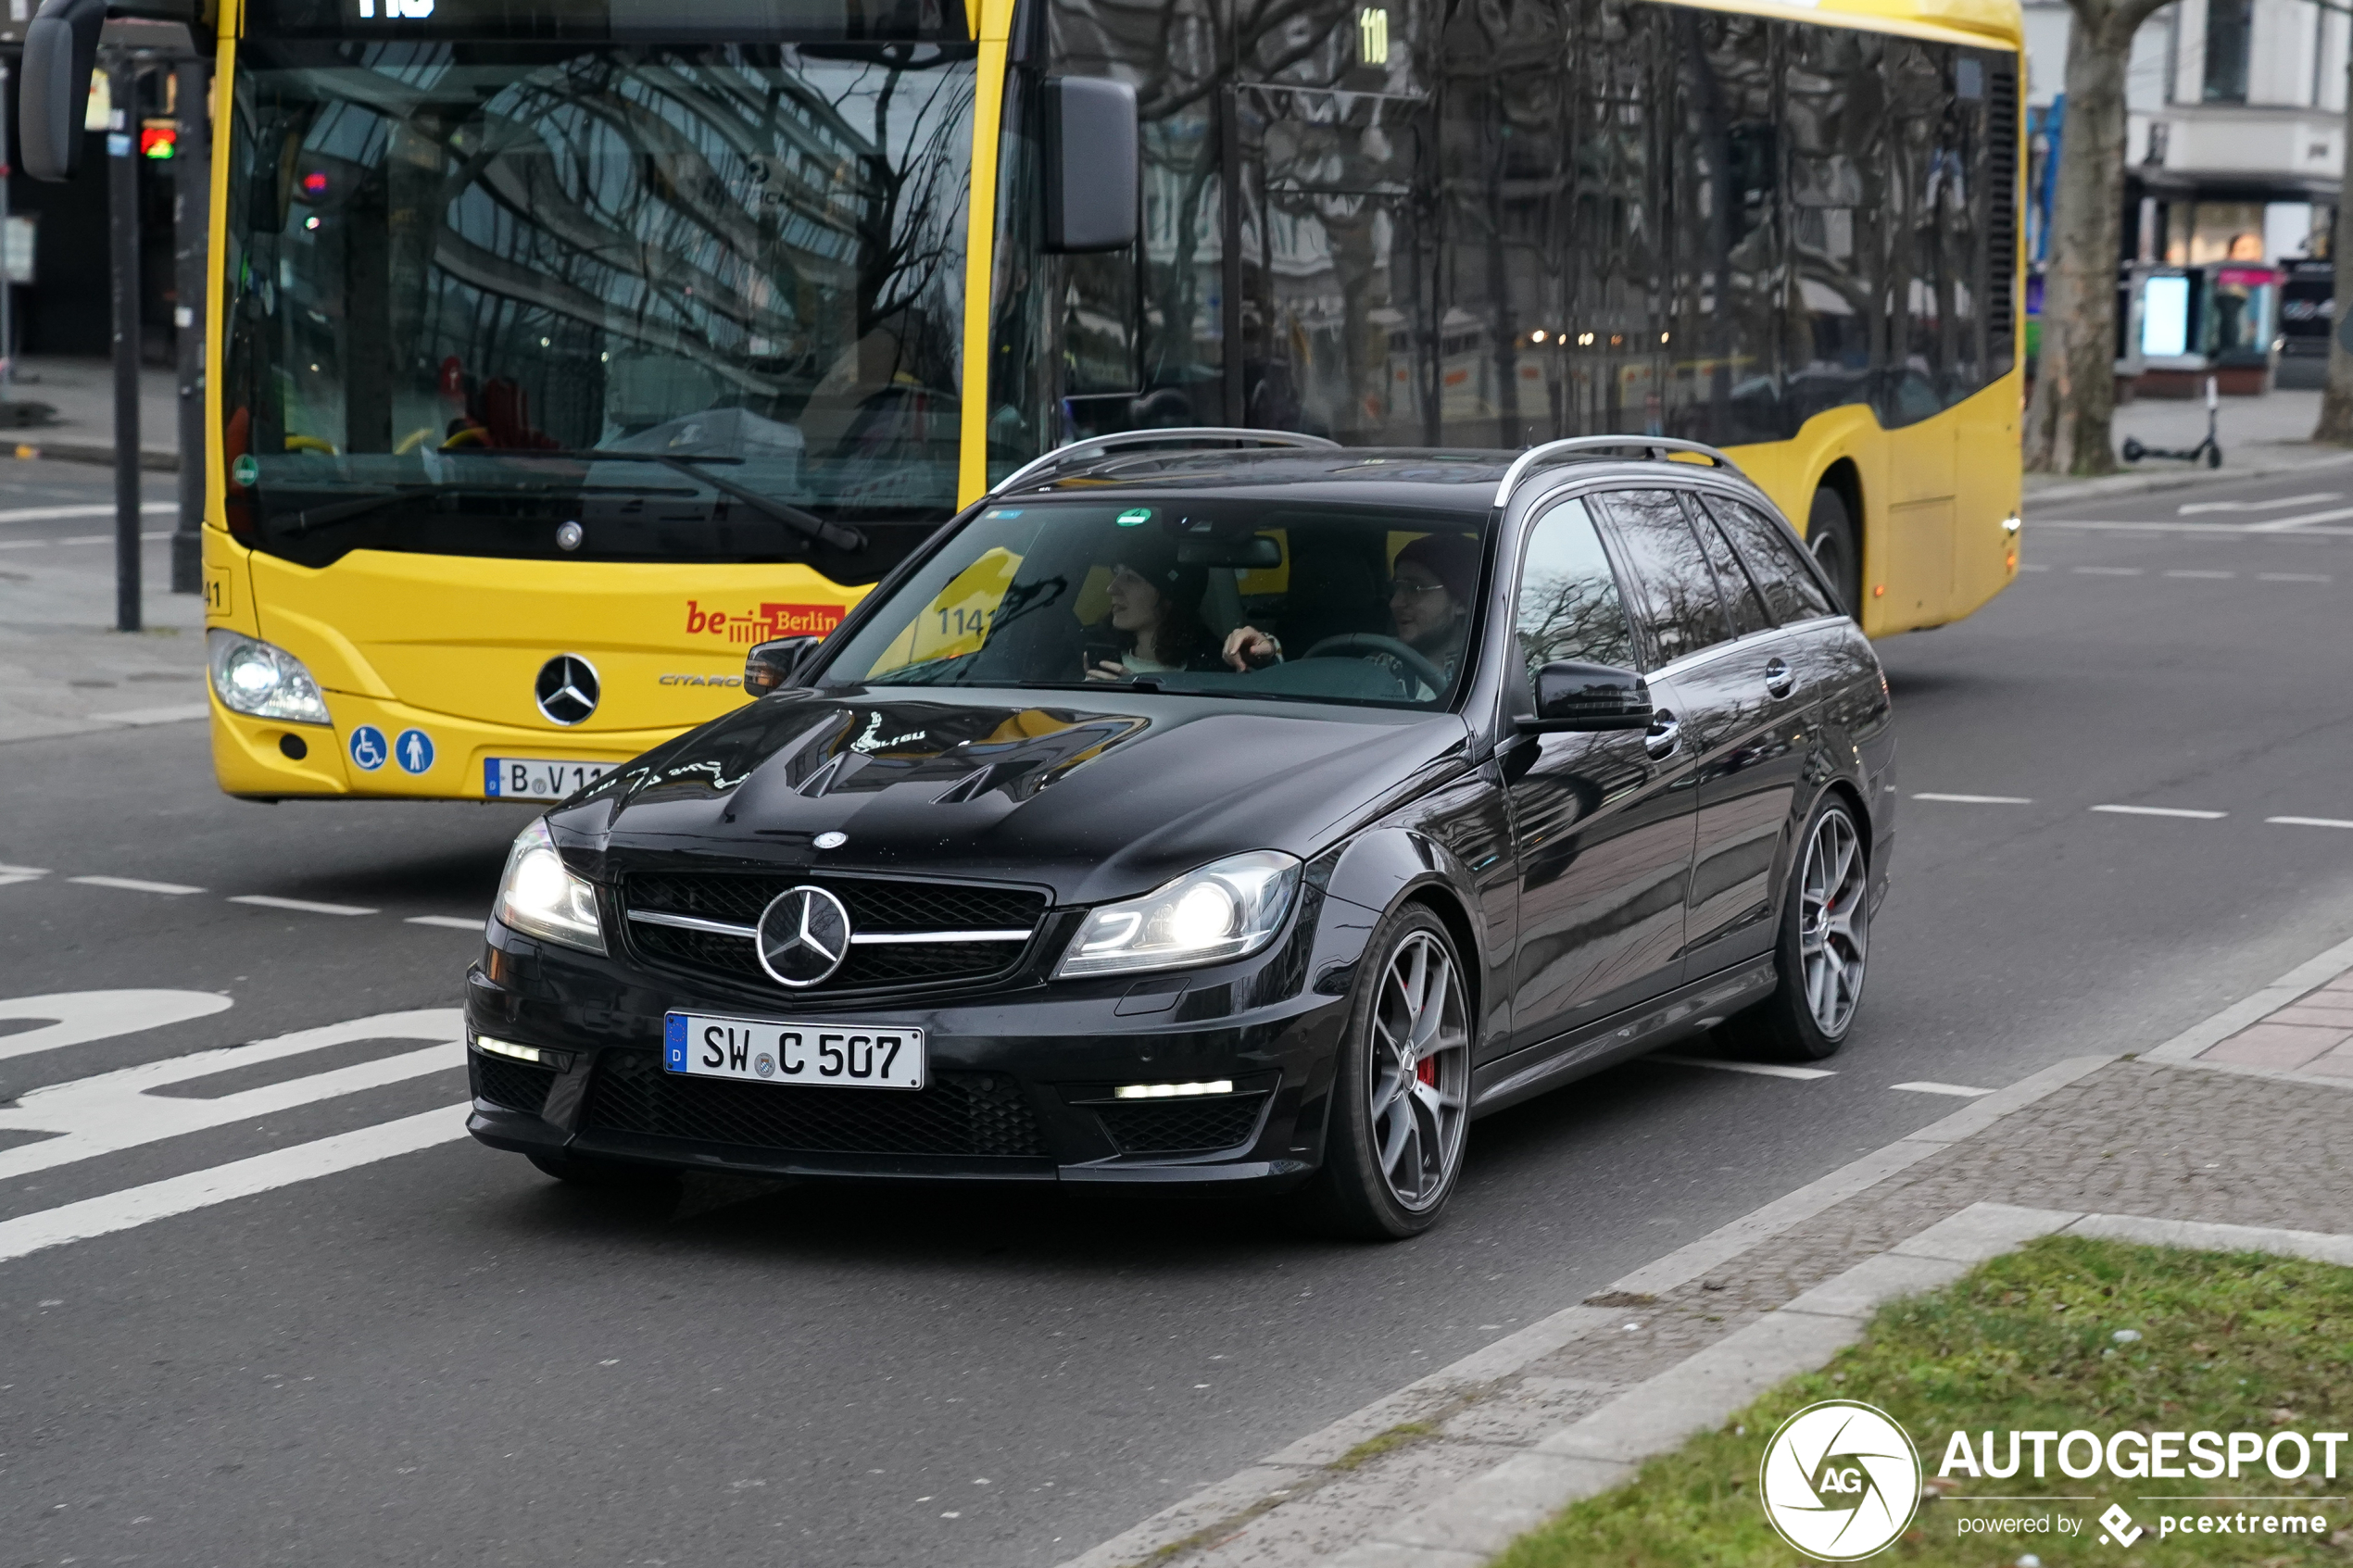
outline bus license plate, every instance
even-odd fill
[[[664,1067],[673,1073],[785,1085],[889,1089],[921,1089],[925,1083],[924,1033],[920,1028],[760,1021],[672,1012],[665,1014]]]
[[[578,760],[488,758],[484,759],[484,797],[543,800],[559,800],[606,775],[616,764]]]

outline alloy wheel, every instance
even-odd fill
[[[1445,1196],[1464,1148],[1469,1082],[1468,1033],[1464,988],[1445,947],[1428,931],[1416,931],[1391,953],[1371,1016],[1373,1061],[1368,1080],[1374,1161],[1393,1199],[1409,1210],[1426,1210]]]
[[[1799,944],[1806,1004],[1817,1027],[1832,1041],[1842,1036],[1851,1022],[1863,987],[1868,940],[1868,875],[1855,824],[1844,811],[1831,809],[1821,816],[1807,844],[1801,889]]]

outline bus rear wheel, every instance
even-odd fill
[[[1859,622],[1861,594],[1860,549],[1856,528],[1843,495],[1826,484],[1816,491],[1809,508],[1806,544],[1846,612]]]

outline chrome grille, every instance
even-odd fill
[[[763,873],[640,872],[623,878],[623,901],[628,942],[640,958],[782,991],[760,965],[751,929],[770,902],[793,886],[818,885],[840,899],[850,917],[854,935],[850,952],[834,975],[799,994],[816,995],[991,978],[1013,968],[1048,908],[1047,895],[1031,890],[864,878]]]

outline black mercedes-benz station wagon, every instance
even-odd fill
[[[1785,521],[1722,455],[1680,441],[1584,439],[1509,454],[1350,449],[1277,432],[1147,432],[1070,446],[1013,476],[947,526],[824,639],[755,649],[746,683],[765,695],[613,771],[536,821],[515,843],[467,999],[476,1136],[564,1178],[606,1183],[664,1167],[762,1174],[1293,1186],[1332,1225],[1373,1237],[1413,1235],[1436,1219],[1460,1173],[1472,1119],[1713,1025],[1757,1053],[1826,1057],[1851,1029],[1891,843],[1894,739],[1881,667]]]

